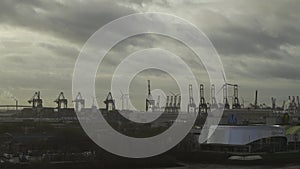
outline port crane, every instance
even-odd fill
[[[112,96],[111,92],[109,92],[107,97],[106,98],[104,102],[106,106],[106,110],[108,111],[112,111],[115,110],[115,102]]]
[[[53,101],[57,104],[57,109],[59,110],[63,109],[61,108],[67,108],[68,102],[68,101],[65,97],[63,92],[60,92],[60,93],[57,99]],[[62,106],[63,104],[63,107]]]
[[[207,113],[207,109],[208,107],[205,100],[204,91],[204,85],[202,84],[200,84],[200,99],[199,110],[199,114],[200,112],[203,113]]]
[[[172,110],[173,104],[173,96],[171,96],[170,99],[169,107],[171,112],[174,110]]]
[[[230,106],[228,100],[228,85],[227,87],[228,83],[227,82],[225,76],[224,71],[222,74],[224,82],[225,80],[225,85],[224,83],[222,87],[217,93],[221,90],[223,90],[223,103],[224,109],[230,109]],[[231,84],[229,84],[229,85],[233,85]]]
[[[218,92],[221,90],[223,90],[223,100],[224,108],[226,109],[230,109],[230,106],[228,100],[228,86],[229,86],[233,87],[234,91],[234,93],[232,97],[233,98],[232,109],[240,109],[241,107],[241,106],[238,95],[238,87],[240,87],[236,84],[225,83],[222,87]]]
[[[156,109],[159,110],[160,110],[160,96],[159,94],[157,98]]]
[[[166,100],[165,111],[168,112],[169,112],[169,97],[168,95]]]
[[[82,96],[80,92],[79,91],[75,99],[76,100],[71,101],[75,103],[75,110],[78,111],[82,109],[83,108],[85,108],[85,101]]]
[[[228,89],[227,91],[228,87],[227,89],[227,84],[226,82],[223,86],[223,99],[224,109],[230,109],[230,106],[228,100]]]
[[[211,86],[211,106],[209,107],[214,108],[218,108],[218,105],[216,100],[215,91],[215,86],[213,83]]]
[[[180,110],[181,106],[181,96],[179,96],[178,99],[177,107],[178,111]]]
[[[152,96],[151,91],[150,80],[148,80],[148,95],[146,99],[146,111],[150,110],[153,111],[154,111],[155,103],[155,101]]]
[[[43,102],[40,96],[40,91],[36,92],[35,92],[32,98],[27,101],[29,102],[27,103],[32,104],[32,108],[41,108],[44,106],[42,104]]]
[[[276,98],[272,97],[271,98],[272,106],[272,110],[275,110],[276,108]]]
[[[194,112],[192,113],[196,113],[196,105],[194,101],[193,95],[193,91],[192,84],[189,84],[189,101],[188,108],[188,112],[190,113]]]
[[[180,110],[180,105],[181,99],[180,94],[176,94],[170,91],[170,93],[174,96],[171,96],[171,100],[170,107],[172,112],[178,112],[179,108]],[[172,103],[172,98],[174,98],[174,103]],[[178,97],[178,101],[177,99]]]
[[[121,95],[120,99],[121,99],[122,104],[121,107],[122,105],[121,109],[123,110],[125,109],[129,109],[128,106],[129,108],[128,104],[129,94],[125,94],[120,90]],[[125,107],[124,104],[124,99],[126,102],[126,108],[123,107]]]
[[[226,83],[227,86],[233,86],[234,90],[233,99],[232,109],[240,109],[241,107],[238,96],[238,86],[239,85],[235,84]]]
[[[255,96],[254,109],[260,108],[258,106],[258,91],[256,89]]]

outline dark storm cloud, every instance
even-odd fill
[[[263,53],[268,52],[275,54],[274,50],[281,50],[279,46],[288,44],[291,45],[300,45],[300,40],[299,36],[294,36],[300,34],[300,29],[298,30],[291,28],[283,30],[276,35],[271,35],[266,31],[261,31],[260,28],[254,29],[242,28],[237,25],[233,26],[219,29],[219,32],[211,35],[210,37],[213,43],[216,47],[220,53],[226,56],[235,55],[245,55],[249,54],[256,55]],[[280,57],[275,55],[275,59]],[[266,57],[268,57],[268,53],[266,53]]]
[[[84,1],[76,0],[72,1],[58,0],[51,1],[43,0],[0,0],[0,77],[1,81],[0,88],[4,89],[8,87],[30,89],[30,90],[42,88],[52,90],[64,89],[70,90],[71,77],[75,62],[81,47],[90,36],[102,26],[111,21],[125,15],[137,12],[145,12],[150,11],[171,13],[188,20],[197,26],[207,34],[221,56],[229,81],[246,83],[252,88],[265,85],[265,79],[281,79],[276,83],[267,85],[281,86],[284,91],[288,85],[290,89],[296,89],[292,85],[295,81],[299,82],[300,62],[300,0],[243,0],[239,1],[233,0],[195,0],[185,1],[181,0],[173,1],[169,0],[159,1],[138,0],[118,1],[105,0],[101,1]],[[125,56],[142,49],[154,47],[161,47],[181,56],[196,71],[202,68],[192,55],[191,51],[178,42],[172,41],[165,38],[153,36],[145,36],[141,38],[132,38],[120,43],[110,52],[105,60],[104,73],[113,72],[112,68],[118,64]],[[155,72],[151,75],[159,77],[159,73]],[[25,37],[24,32],[30,34]],[[37,37],[30,38],[31,34]]]
[[[223,23],[221,26],[214,23],[212,27],[213,30],[207,32],[212,41],[218,50],[219,53],[226,56],[237,55],[250,55],[255,56],[265,52],[265,57],[270,57],[270,53],[274,55],[275,51],[279,51],[281,45],[300,45],[300,36],[295,36],[300,34],[300,19],[294,16],[300,15],[299,9],[299,1],[272,1],[272,3],[269,1],[240,1],[236,4],[232,4],[235,9],[236,13],[230,14],[226,17],[220,15],[218,20],[222,19]],[[224,11],[216,11],[219,13],[226,13],[226,9],[230,11],[225,5]],[[280,56],[275,56],[271,59],[279,59]],[[231,1],[226,1],[230,4]]]
[[[35,90],[50,91],[63,90],[70,93],[71,87],[72,74],[76,58],[83,43],[97,30],[105,24],[120,17],[135,12],[131,8],[119,6],[117,3],[108,1],[53,1],[31,0],[24,1],[16,0],[4,0],[0,2],[0,39],[1,43],[0,52],[1,53],[0,60],[0,77],[1,81],[0,85],[0,89],[5,90],[10,90],[19,97],[23,97],[25,91],[29,90],[33,93]],[[53,97],[54,92],[50,92],[47,97]],[[21,88],[23,90],[16,90]]]
[[[80,44],[84,42],[98,29],[105,24],[120,17],[135,12],[132,9],[120,6],[110,1],[61,1],[50,1],[30,0],[26,1],[14,0],[4,0],[0,2],[0,19],[2,24],[9,24],[30,29],[33,30],[51,34],[60,38],[64,38],[71,41],[79,42]]]
[[[207,34],[221,56],[224,64],[226,73],[231,81],[239,81],[243,79],[251,78],[255,77],[261,79],[272,77],[294,80],[299,79],[297,72],[299,73],[300,55],[296,53],[291,53],[288,49],[284,49],[283,46],[300,48],[300,1],[295,0],[279,1],[281,0],[263,1],[253,0],[249,1],[245,0],[238,1],[232,0],[214,0],[212,1],[190,1],[186,2],[180,1],[168,1],[165,6],[156,1],[151,1],[151,4],[146,1],[128,1],[141,11],[155,11],[159,10],[172,13],[184,18],[188,18],[191,22],[195,24]]]
[[[299,73],[298,73],[300,70],[299,66],[286,62],[282,61],[282,62],[263,61],[254,63],[253,61],[249,61],[248,65],[245,61],[243,66],[242,64],[241,67],[245,67],[247,71],[243,71],[245,72],[239,71],[246,77],[251,77],[257,80],[261,80],[271,78],[279,78],[291,80],[300,80]]]

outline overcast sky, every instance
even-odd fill
[[[53,102],[60,91],[64,91],[69,99],[71,99],[72,76],[75,62],[82,47],[89,37],[102,26],[122,16],[139,12],[164,12],[176,15],[185,19],[194,24],[205,33],[212,42],[219,54],[223,62],[228,82],[240,84],[240,94],[247,104],[253,102],[255,89],[259,90],[260,101],[270,105],[270,97],[277,97],[279,104],[290,95],[300,95],[300,35],[300,1],[296,0],[198,0],[191,1],[177,0],[154,1],[148,0],[101,1],[85,0],[55,0],[51,1],[41,0],[0,0],[0,104],[13,104],[11,97],[19,99],[21,104],[27,104],[27,100],[31,97],[35,91],[40,90],[44,99],[45,105],[54,106]],[[159,47],[168,49],[184,57],[192,54],[182,44],[166,37],[150,36],[132,37],[117,45],[105,58],[106,67],[102,67],[106,73],[119,63],[120,58],[138,50],[151,47]],[[97,93],[100,102],[108,91],[108,81],[101,79],[101,72],[97,77]],[[146,95],[146,90],[145,78],[140,75],[132,85],[137,85],[135,89],[141,98]],[[153,86],[167,76],[154,72],[146,74],[153,78]],[[200,66],[195,72],[202,76],[199,81],[208,85],[207,75],[203,75],[204,69]],[[162,83],[162,88],[169,88],[176,91],[174,84]],[[197,65],[191,60],[187,59],[192,68],[196,69]],[[141,100],[134,96],[134,100]]]

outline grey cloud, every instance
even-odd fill
[[[0,72],[0,88],[4,90],[9,86],[16,89],[21,88],[26,95],[36,88],[48,88],[47,94],[57,90],[63,89],[70,93],[71,76],[76,58],[83,43],[99,28],[107,23],[124,15],[142,11],[156,11],[174,14],[189,20],[203,30],[212,41],[222,58],[228,79],[249,88],[244,89],[246,95],[252,94],[250,88],[260,87],[270,83],[270,78],[278,83],[271,84],[270,89],[280,89],[285,90],[298,88],[294,83],[300,80],[298,75],[300,62],[299,53],[291,50],[296,47],[296,51],[300,51],[300,2],[296,0],[276,0],[262,1],[258,0],[240,1],[229,0],[197,1],[140,1],[132,0],[115,2],[107,0],[101,1],[52,1],[30,0],[23,1],[13,0],[1,0],[0,5],[0,28],[5,25],[26,30],[48,37],[50,41],[36,41],[36,46],[28,45],[26,41],[20,37],[21,41],[15,41],[11,39],[2,42],[5,49],[0,45],[0,59],[1,63]],[[181,56],[194,70],[201,80],[205,79],[204,69],[200,61],[196,60],[192,52],[182,44],[166,38],[148,35],[140,38],[131,38],[117,45],[105,58],[103,70],[105,76],[113,72],[115,66],[125,57],[131,53],[145,48],[156,47],[161,47]],[[159,77],[159,73],[154,71],[151,75]],[[107,90],[100,87],[99,91],[103,92]],[[55,93],[48,97],[54,97]],[[281,96],[283,93],[278,92]]]
[[[105,24],[124,15],[135,12],[132,9],[119,6],[118,4],[108,1],[96,2],[98,1],[73,1],[70,3],[62,1],[64,3],[59,3],[56,1],[49,1],[31,0],[27,1],[9,0],[0,1],[0,17],[3,23],[9,24],[51,34],[60,38],[64,38],[72,42],[76,42],[81,44],[86,40],[98,29]]]
[[[53,52],[55,53],[53,54],[59,55],[61,57],[69,57],[73,59],[74,59],[78,56],[79,52],[79,50],[77,48],[65,45],[61,45],[48,43],[41,42],[43,43],[39,43],[38,46],[40,46],[49,50]]]

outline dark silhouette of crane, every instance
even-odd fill
[[[254,105],[254,109],[258,109],[259,108],[258,103],[258,91],[256,89],[255,94],[255,98]]]
[[[170,99],[170,100],[169,106],[171,111],[172,113],[173,103],[173,96],[171,96]]]
[[[148,95],[146,99],[146,111],[150,110],[151,108],[151,111],[154,111],[155,103],[155,101],[152,96],[151,91],[150,80],[148,80]]]
[[[189,84],[189,101],[188,108],[188,112],[190,113],[194,112],[192,113],[196,113],[196,105],[194,101],[193,95],[193,91],[192,84]]]
[[[179,103],[179,107],[180,107],[181,97],[179,101],[178,99],[177,101],[177,97],[179,99],[180,95],[181,94],[176,94],[170,91],[171,95],[172,95],[171,97],[171,101],[170,105],[172,113],[173,112],[178,112],[180,108],[179,108],[178,110],[178,105]],[[174,98],[173,103],[172,101],[172,97]]]
[[[228,89],[227,91],[228,87],[227,89],[227,83],[223,85],[223,99],[224,109],[230,109],[230,106],[228,100]]]
[[[272,106],[272,110],[275,110],[276,108],[276,98],[272,97],[271,98]]]
[[[240,109],[241,107],[238,96],[238,85],[236,84],[231,84],[227,83],[227,85],[235,87],[234,88],[233,100],[232,109]]]
[[[202,84],[200,84],[200,100],[199,109],[199,113],[207,113],[207,104],[205,100],[204,91],[204,85]]]
[[[112,111],[115,110],[115,102],[112,96],[111,92],[109,92],[107,97],[106,98],[104,102],[106,106],[106,110],[108,111]]]
[[[181,96],[178,96],[177,110],[178,111],[180,111],[181,105]]]
[[[32,104],[32,108],[42,108],[43,107],[42,103],[43,105],[43,102],[40,96],[40,91],[36,92],[35,92],[32,98],[29,100],[28,101],[29,104]]]
[[[63,92],[60,92],[60,93],[57,99],[53,101],[57,104],[57,108],[59,112],[62,108],[67,108],[68,102],[68,101],[65,97]]]
[[[300,107],[300,103],[299,96],[297,96],[297,108],[299,111]]]
[[[166,104],[165,107],[165,111],[168,112],[169,112],[169,96],[167,96]]]

